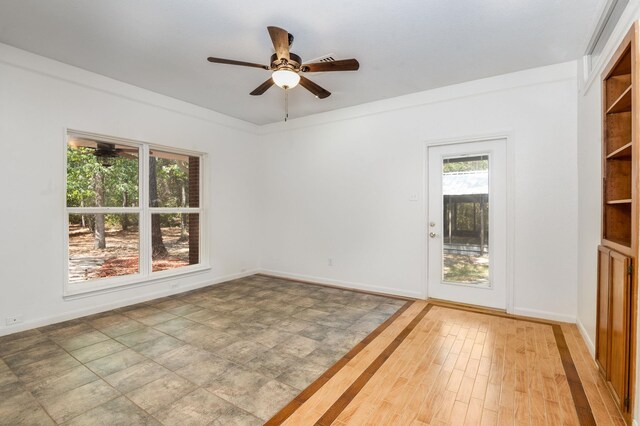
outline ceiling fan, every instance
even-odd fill
[[[89,148],[102,165],[109,167],[111,166],[111,160],[120,157],[133,159],[137,159],[138,152],[138,148],[131,147],[117,146],[115,144],[111,143],[96,141],[85,139],[73,139],[68,143],[72,146],[78,148]]]
[[[275,51],[270,60],[270,65],[266,65],[212,57],[207,58],[209,62],[260,68],[273,72],[272,76],[249,94],[256,96],[263,94],[274,84],[286,90],[291,89],[299,84],[322,100],[332,94],[330,92],[303,76],[301,73],[314,72],[355,71],[359,69],[359,62],[355,59],[351,59],[303,64],[301,57],[293,53],[289,49],[294,39],[293,35],[280,27],[267,26]]]

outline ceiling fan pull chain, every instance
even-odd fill
[[[286,122],[288,119],[288,89],[285,85],[284,89],[285,95],[285,116],[284,121]]]

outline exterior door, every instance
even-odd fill
[[[433,298],[506,310],[507,200],[506,167],[506,139],[434,146],[428,150],[428,297]]]

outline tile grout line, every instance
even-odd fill
[[[201,389],[202,390],[209,393],[215,397],[219,398],[223,400],[232,405],[238,409],[252,416],[254,416],[253,414],[234,404],[232,402],[218,396],[209,391],[202,386],[198,385],[182,375],[181,375],[175,371],[168,368],[159,363],[154,359],[143,354],[140,354],[147,359],[145,360],[151,362],[165,369],[170,373],[165,374],[167,375],[174,374],[179,377],[187,381],[196,387],[195,388],[179,396],[177,399],[178,400],[187,396]],[[136,402],[130,399],[128,394],[132,392],[153,382],[153,381],[139,387],[128,392],[122,392],[117,389],[107,381],[105,379],[106,375],[104,377],[82,364],[83,365],[99,377],[100,381],[101,380],[110,386],[116,391],[120,393],[120,395],[104,403],[107,403],[116,399],[120,397],[124,397],[138,408],[148,415],[150,417],[161,423],[160,419],[153,414],[137,404]],[[168,334],[154,328],[154,326],[145,326],[151,328],[167,336],[173,337],[187,345],[194,346],[189,343],[174,336]],[[124,351],[132,348],[127,345],[118,341],[117,338],[111,338],[111,339],[124,345],[125,349],[122,350]],[[231,360],[225,360],[235,365],[241,365]],[[144,360],[126,368],[129,368],[139,364],[146,361]],[[122,334],[122,336],[129,334],[136,333],[135,332]],[[163,410],[160,410],[155,413],[156,414],[160,413]],[[130,317],[127,317],[135,321],[137,320]],[[162,379],[160,377],[154,381]],[[185,317],[177,316],[180,318],[184,318]],[[83,415],[81,414],[75,417]],[[140,352],[135,351],[136,353]],[[100,359],[105,358],[101,357]]]
[[[97,381],[101,381],[113,389],[118,395],[112,398],[102,402],[96,406],[91,408],[87,412],[121,397],[124,397],[128,399],[125,394],[116,388],[110,383],[105,379],[105,377],[90,368],[83,362],[78,359],[66,349],[61,347],[58,343],[54,341],[59,346],[70,356],[80,362],[80,366],[84,367],[89,371],[93,373],[97,378],[97,379],[86,384],[93,383]],[[84,414],[85,413],[81,413],[68,419],[63,422],[64,423],[68,422]],[[82,322],[86,324],[103,334],[100,330],[94,327],[91,323],[87,321]],[[109,340],[118,341],[113,338],[105,334],[109,339],[102,342],[104,342]],[[65,370],[65,373],[70,371],[77,367],[73,367],[68,370]],[[85,347],[91,346],[93,345],[89,345],[76,349],[81,349]],[[128,346],[124,345],[126,349],[122,350],[130,349]],[[96,359],[101,359],[112,354],[111,354]],[[35,398],[35,399],[40,403],[39,399]],[[46,412],[46,407],[45,409],[43,405],[43,410],[44,408]],[[54,421],[57,424],[61,424],[59,423]],[[87,384],[79,386],[85,386]],[[101,341],[97,343],[102,343]]]
[[[30,394],[31,396],[42,409],[47,416],[51,419],[54,424],[61,424],[57,422],[42,403],[40,399],[34,395],[32,390],[27,387],[27,384],[33,384],[37,382],[25,383],[22,379],[18,378],[24,390]],[[90,371],[95,374],[96,373],[89,369],[82,362],[78,360],[72,355],[56,341],[50,337],[47,333],[41,333],[45,338],[58,347],[65,353],[81,364],[79,365],[86,368]],[[79,366],[74,366],[76,367],[71,367],[49,377],[42,380],[42,382],[53,378],[59,375],[63,375]],[[92,383],[99,380],[103,378],[96,374],[97,379],[88,383]],[[14,375],[15,374],[11,368],[10,369]],[[108,382],[107,384],[111,386]],[[68,421],[72,419],[68,419]]]
[[[24,386],[24,384],[22,384],[24,390],[30,394],[31,396],[36,402],[47,416],[51,419],[53,423],[57,425],[59,423],[54,420],[52,416],[38,398],[33,395],[31,391]]]
[[[68,350],[63,347],[46,333],[43,333],[47,339],[57,346],[74,359],[79,362],[81,366],[85,368],[96,376],[96,379],[88,383],[93,383],[100,380],[119,394],[112,398],[102,402],[89,410],[94,409],[102,405],[110,402],[121,397],[125,398],[149,416],[157,420],[151,413],[140,407],[123,392],[119,390],[106,380],[104,376],[88,367],[85,362],[81,361]],[[131,349],[132,348],[115,339],[121,336],[111,337],[105,334],[109,338],[106,340],[81,347],[73,350],[81,349],[111,340],[123,344],[124,349],[89,361],[89,362],[104,358],[111,355]],[[46,408],[41,402],[39,398],[35,397],[31,390],[25,388],[31,395],[55,424],[60,424],[54,419]],[[103,332],[97,328],[87,320],[82,320],[82,323],[86,324],[95,330],[103,334]],[[166,368],[144,354],[139,354],[148,360],[164,368]],[[58,374],[63,375],[79,366],[75,366],[58,373]],[[65,421],[66,422],[70,421],[84,414],[85,413],[81,413]],[[136,319],[123,315],[131,320],[138,322]],[[144,359],[132,366],[145,362]],[[55,375],[43,380],[45,381],[56,376]],[[122,334],[124,335],[135,333],[135,332]],[[152,328],[150,325],[145,327]]]
[[[121,391],[108,382],[103,375],[86,366],[86,364],[78,359],[66,349],[62,347],[59,343],[55,341],[46,335],[47,339],[59,347],[70,356],[77,360],[81,365],[96,375],[97,379],[89,383],[97,381],[101,381],[113,389],[113,390],[119,394],[108,400],[104,401],[97,406],[90,409],[94,409],[102,405],[110,402],[116,399],[123,397],[129,401],[150,417],[158,421],[160,421],[155,415],[149,412],[130,399],[127,393]],[[212,394],[214,396],[220,398],[216,395],[208,391],[202,387],[192,382],[187,378],[172,370],[168,369],[153,359],[144,354],[140,354],[146,359],[126,368],[129,368],[144,362],[149,361],[159,366],[168,370],[170,375],[172,373],[192,383],[196,388],[179,397],[182,398],[200,389]],[[111,337],[107,336],[109,339],[104,341],[112,340],[123,344],[124,348],[120,351],[109,354],[91,361],[93,361],[104,358],[111,355],[131,349],[132,348],[116,340],[121,336]],[[34,396],[36,401],[55,424],[60,424],[55,421],[47,410],[42,404],[39,399]],[[246,413],[254,415],[230,402],[225,400],[227,402]],[[66,422],[70,421],[84,414],[85,413],[81,413],[65,421]],[[82,321],[96,330],[102,332],[96,328],[88,321]],[[161,331],[157,330],[152,326],[145,326],[148,328],[152,328],[157,331],[158,331],[166,336],[171,336]],[[77,367],[72,367],[60,373],[66,373]],[[136,331],[130,333],[126,333],[120,336],[135,333]],[[139,322],[135,319],[127,316],[127,318]],[[180,339],[177,339],[186,344],[190,344]],[[26,391],[33,395],[31,391],[25,388]],[[236,365],[240,365],[232,361],[228,361]],[[91,344],[84,347],[92,346]],[[155,380],[161,379],[159,378]]]

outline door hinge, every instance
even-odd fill
[[[626,410],[627,409],[629,408],[630,399],[629,396],[626,396],[624,400],[624,404]]]
[[[628,266],[628,267],[627,271],[629,275],[632,275],[633,273],[633,264],[630,263]]]

